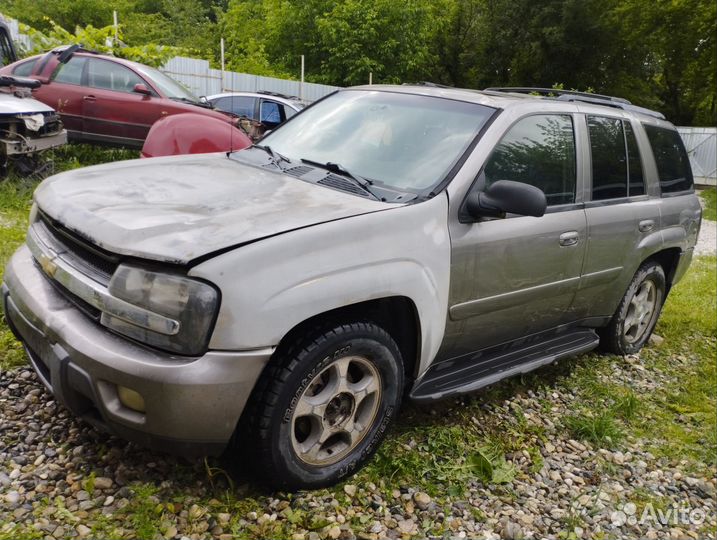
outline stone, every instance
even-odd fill
[[[417,507],[422,510],[426,510],[431,502],[431,497],[427,494],[423,492],[417,492],[413,494],[413,499]]]

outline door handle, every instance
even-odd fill
[[[561,246],[572,246],[577,244],[579,240],[579,233],[576,231],[567,231],[569,232],[562,233],[559,238],[559,242]]]
[[[638,227],[640,232],[647,232],[651,231],[654,227],[655,223],[653,219],[646,219],[648,220],[644,220],[640,221]]]
[[[86,95],[82,97],[84,101],[88,101],[92,102],[96,101],[96,97],[93,95]]]

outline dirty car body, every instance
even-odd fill
[[[284,488],[315,487],[335,482],[357,470],[374,452],[405,395],[422,402],[472,392],[498,380],[601,345],[623,354],[640,349],[649,337],[665,297],[688,268],[702,217],[683,147],[672,126],[657,114],[608,97],[566,93],[542,98],[504,90],[480,92],[417,86],[372,86],[343,90],[314,104],[250,148],[239,152],[128,161],[63,173],[46,180],[36,191],[27,242],[8,263],[3,290],[5,313],[41,380],[60,401],[88,421],[143,444],[187,452],[236,452],[237,445],[250,449],[265,482]]]

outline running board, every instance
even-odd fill
[[[598,345],[599,338],[593,329],[579,328],[563,334],[519,348],[512,348],[507,351],[504,345],[454,359],[441,362],[431,367],[413,388],[410,397],[417,401],[429,401],[472,392],[511,376],[526,373],[561,359],[589,351]]]

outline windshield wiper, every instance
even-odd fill
[[[255,144],[251,147],[260,149],[265,151],[271,158],[274,165],[278,168],[283,171],[284,170],[280,163],[283,161],[290,164],[291,160],[285,156],[277,152],[268,145]]]
[[[369,179],[362,177],[352,173],[346,168],[339,163],[331,162],[323,163],[307,159],[301,159],[301,162],[314,166],[322,168],[331,172],[339,174],[354,181],[354,183],[376,198],[380,200],[381,198],[373,192],[371,188],[373,181]]]

